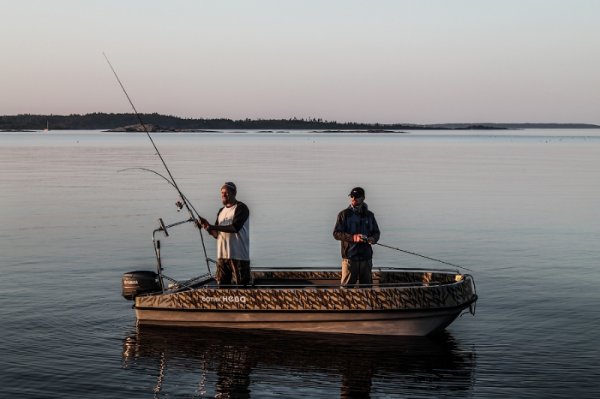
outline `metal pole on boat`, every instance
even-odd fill
[[[127,168],[117,171],[119,172],[131,170],[140,170],[152,173],[160,177],[173,187],[177,189],[177,188],[170,179],[154,170],[147,168]],[[207,256],[206,246],[200,229],[200,234],[203,251],[205,255],[205,259],[209,275],[212,275],[210,268],[210,261],[214,261]],[[198,217],[201,217],[199,213],[192,204],[182,193],[178,191],[182,196],[182,200],[187,204],[188,204]],[[177,202],[178,211],[183,207],[183,203]],[[196,220],[193,216],[190,219],[183,222],[192,222]],[[177,223],[166,227],[171,227],[181,223]]]
[[[147,136],[151,142],[156,152],[169,176],[168,180],[180,195],[184,205],[189,213],[191,218],[196,219],[196,217],[203,219],[197,212],[195,216],[187,198],[180,190],[173,176],[160,152],[148,130],[141,118],[137,110],[115,70],[105,53],[103,51],[103,55],[132,108],[134,113]],[[202,233],[201,227],[197,224],[205,254],[206,262],[209,274],[212,275],[210,268]]]
[[[160,286],[161,292],[165,293],[164,292],[164,285],[162,273],[162,267],[160,251],[160,240],[156,240],[155,236],[158,231],[162,231],[162,229],[160,228],[154,230],[152,236],[153,243],[155,254],[157,261],[157,271],[158,281]]]

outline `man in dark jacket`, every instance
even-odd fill
[[[380,236],[380,231],[373,212],[369,211],[367,205],[364,201],[365,197],[365,192],[363,188],[356,187],[348,194],[351,199],[349,207],[343,210],[338,214],[336,223],[333,234],[335,239],[341,241],[342,269],[341,285],[344,287],[351,286],[359,282],[359,284],[372,284],[371,269],[372,271],[372,259],[373,251],[371,246],[379,240]]]

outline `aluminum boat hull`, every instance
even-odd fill
[[[321,312],[317,313],[309,312],[289,312],[267,311],[263,312],[221,311],[199,311],[135,309],[139,325],[197,327],[248,329],[277,330],[304,332],[317,332],[343,334],[422,336],[430,335],[443,329],[453,322],[466,307],[462,308],[422,311],[375,311]]]
[[[266,272],[253,272],[255,281],[270,283],[246,288],[217,288],[210,284],[210,279],[201,281],[195,289],[187,288],[164,293],[155,293],[136,297],[134,306],[139,325],[276,330],[346,334],[424,336],[443,330],[463,312],[473,306],[477,298],[472,277],[455,273],[410,271],[374,272],[374,285],[367,287],[343,289],[332,284],[339,275],[335,272],[288,272],[279,270]]]

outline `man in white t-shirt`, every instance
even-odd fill
[[[249,210],[247,206],[236,199],[237,189],[233,182],[226,182],[221,188],[221,199],[224,206],[218,211],[217,218],[214,225],[210,225],[207,220],[201,219],[201,223],[208,233],[217,239],[217,269],[215,278],[219,286],[232,284],[247,286],[250,282],[249,232]]]

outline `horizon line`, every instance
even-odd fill
[[[270,121],[290,121],[339,124],[374,125],[386,126],[397,125],[431,126],[440,125],[579,125],[594,126],[600,128],[600,124],[588,122],[488,122],[439,122],[425,123],[403,122],[376,122],[338,121],[312,117],[306,117],[270,118],[244,118],[236,119],[229,117],[186,117],[169,114],[162,114],[158,112],[141,112],[140,115],[155,115],[180,119],[185,120],[227,120],[235,122]],[[0,115],[0,118],[26,116],[51,118],[52,117],[72,117],[93,115],[97,114],[114,115],[136,115],[132,112],[102,112],[97,111],[85,113],[57,114],[23,113],[8,115]]]

